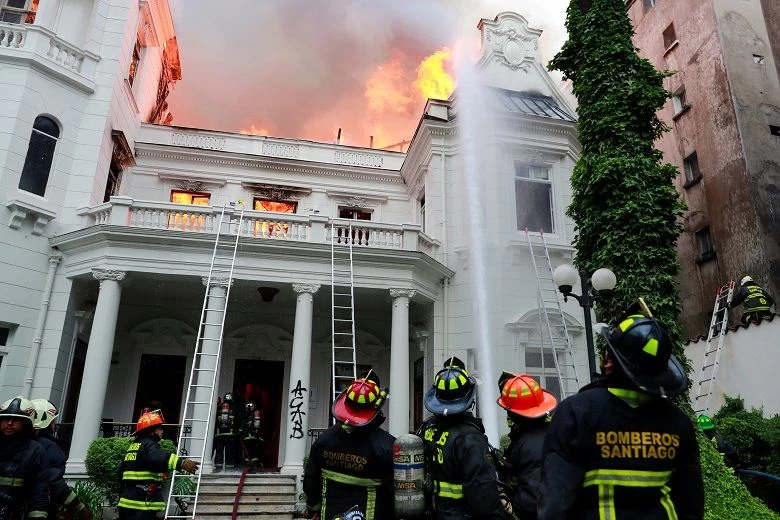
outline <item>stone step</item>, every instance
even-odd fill
[[[295,518],[294,513],[242,513],[242,517],[248,517],[255,518],[259,520],[291,520]],[[195,520],[203,519],[206,520],[232,520],[232,515],[223,513],[201,513],[199,510]]]
[[[295,493],[295,483],[272,484],[245,483],[242,489],[242,494],[270,494]],[[214,484],[205,485],[201,484],[200,490],[200,494],[213,494],[230,493],[235,494],[239,484],[214,483]]]
[[[237,512],[241,515],[256,514],[283,513],[289,513],[290,515],[295,512],[295,504],[291,502],[281,503],[254,503],[250,504],[242,502],[239,506]],[[231,514],[233,510],[233,504],[212,503],[199,501],[196,512],[196,516],[200,516],[206,514]]]
[[[289,493],[272,495],[260,494],[241,494],[240,503],[248,502],[255,503],[255,502],[266,503],[294,503],[295,493]],[[233,503],[235,497],[235,493],[225,493],[223,494],[201,494],[198,501],[199,504],[207,502],[212,503]]]

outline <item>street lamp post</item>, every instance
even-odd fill
[[[575,298],[583,309],[589,369],[591,379],[597,374],[591,315],[591,310],[598,297],[598,293],[613,290],[617,282],[615,274],[607,268],[597,269],[589,278],[586,271],[582,270],[578,271],[575,267],[569,264],[562,264],[555,269],[553,273],[554,282],[564,297],[565,302],[571,297]],[[579,280],[581,287],[581,295],[576,294],[571,291]]]

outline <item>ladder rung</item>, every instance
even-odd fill
[[[350,306],[343,306],[335,305],[332,307],[342,309],[352,309],[352,307]]]
[[[221,341],[222,338],[220,337],[201,337],[201,341]]]
[[[211,405],[213,404],[209,401],[188,401],[187,404],[190,405]]]
[[[215,372],[215,369],[211,368],[193,368],[194,371],[202,371]]]
[[[335,332],[332,334],[337,335],[352,335],[352,332]]]
[[[710,377],[710,378],[703,379],[698,383],[699,385],[700,386],[705,383],[713,380],[714,379]]]

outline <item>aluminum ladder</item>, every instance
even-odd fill
[[[702,360],[698,373],[697,385],[695,397],[692,402],[695,415],[708,413],[715,382],[726,331],[728,327],[728,305],[731,301],[736,283],[731,281],[718,289]]]
[[[339,223],[334,219],[331,225],[331,296],[332,318],[331,322],[332,354],[332,404],[338,396],[357,377],[356,370],[356,352],[354,308],[353,244],[357,235],[365,231],[353,229],[351,221],[343,221]]]
[[[541,243],[536,244],[526,228],[525,232],[537,282],[541,327],[543,331],[540,335],[543,367],[544,363],[545,331],[549,343],[559,384],[562,399],[577,392],[580,387],[580,383],[569,332],[558,296],[558,290],[553,281],[551,260],[544,233],[540,231],[539,235]]]
[[[166,507],[166,518],[195,519],[204,461],[210,460],[211,454],[204,453],[211,421],[214,417],[216,379],[220,365],[224,326],[244,212],[243,207],[236,217],[232,207],[223,207],[219,220],[206,287],[185,403],[178,440],[178,454],[202,464],[195,476],[177,471],[172,472]],[[225,287],[224,294],[211,294],[214,287]],[[178,487],[180,493],[173,493]]]

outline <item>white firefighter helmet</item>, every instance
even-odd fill
[[[741,279],[740,284],[743,285],[748,282],[752,282],[753,280],[754,279],[750,276],[745,276]]]

